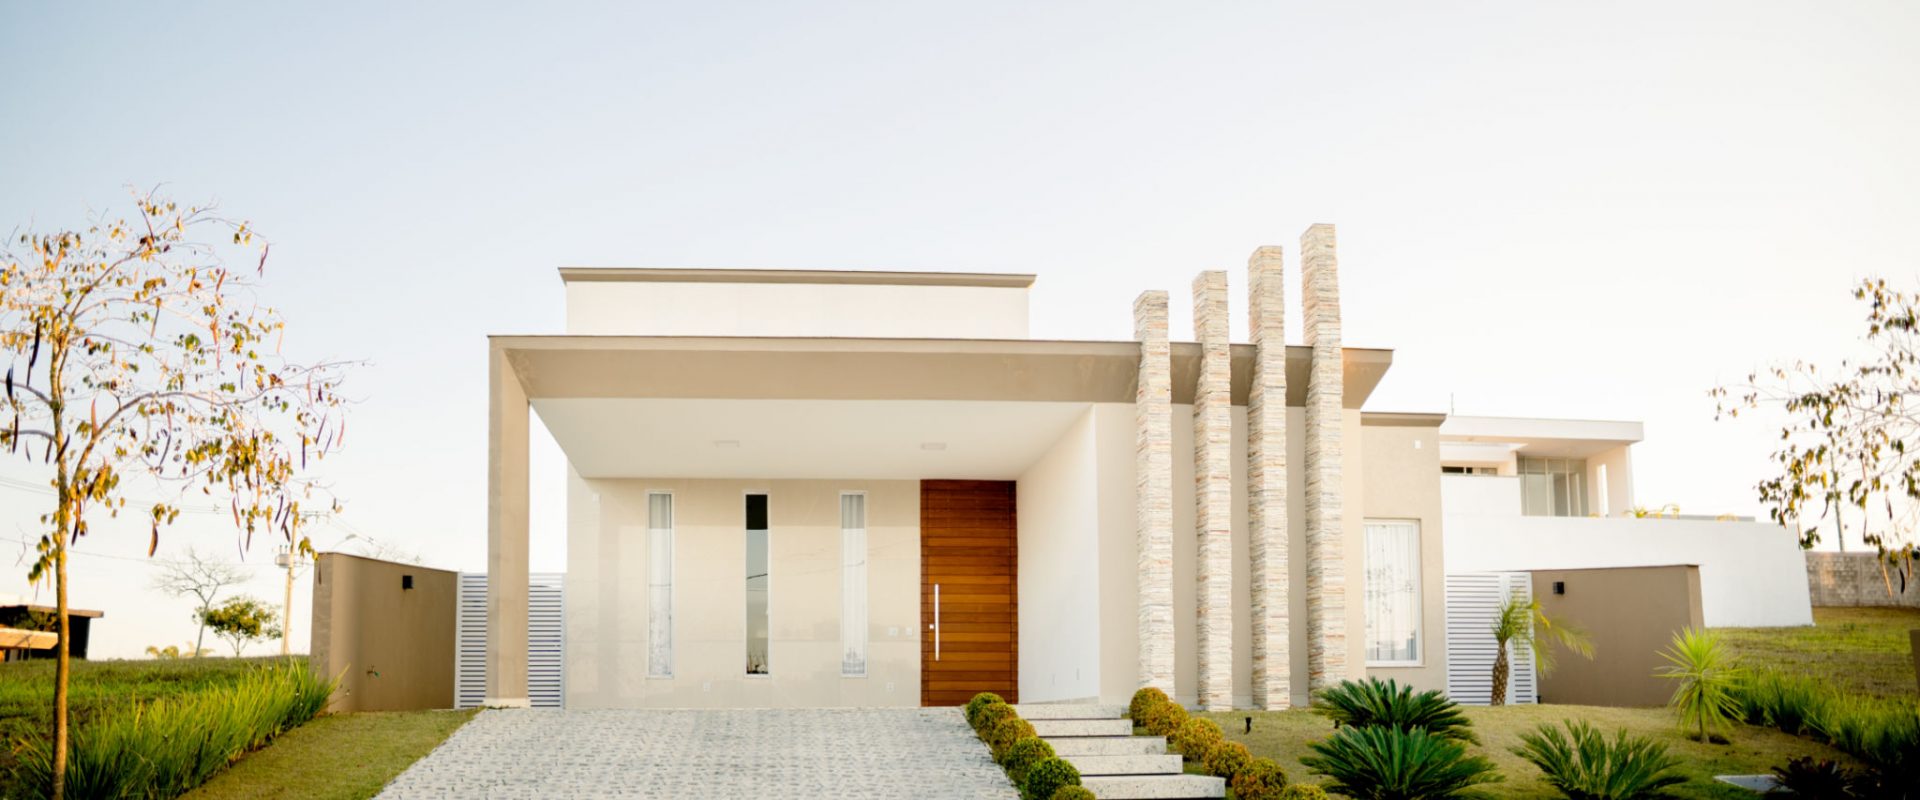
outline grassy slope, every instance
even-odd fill
[[[1508,751],[1519,743],[1519,735],[1542,723],[1581,718],[1608,732],[1624,727],[1632,734],[1650,737],[1667,744],[1670,751],[1685,762],[1680,771],[1691,780],[1673,793],[1679,798],[1754,798],[1751,793],[1711,781],[1713,774],[1762,774],[1791,756],[1811,754],[1846,761],[1846,757],[1822,745],[1767,729],[1738,728],[1729,745],[1705,745],[1684,738],[1677,732],[1673,716],[1664,709],[1646,709],[1529,705],[1500,708],[1466,708],[1482,743],[1475,751],[1493,760],[1506,781],[1487,787],[1485,794],[1500,798],[1556,798],[1560,796],[1538,780],[1539,771]],[[1231,739],[1244,742],[1255,755],[1276,758],[1294,780],[1319,781],[1297,759],[1311,752],[1306,745],[1331,733],[1331,723],[1309,710],[1281,712],[1229,712],[1203,715],[1220,723]],[[1253,734],[1243,733],[1245,717],[1254,716]]]
[[[321,800],[354,800],[373,797],[390,780],[427,753],[473,716],[473,711],[371,712],[321,717],[282,736],[266,748],[242,760],[187,796],[185,800],[238,800],[242,798],[315,798]]]
[[[1722,629],[1722,635],[1737,657],[1748,667],[1772,666],[1786,671],[1814,675],[1852,693],[1881,697],[1914,697],[1918,690],[1911,654],[1908,630],[1920,628],[1920,610],[1887,608],[1820,608],[1813,608],[1815,625],[1809,628]]]

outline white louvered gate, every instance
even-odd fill
[[[559,708],[564,705],[564,573],[535,573],[529,576],[528,616],[528,692],[531,706]],[[485,667],[488,575],[481,573],[460,573],[459,578],[456,656],[456,708],[479,707],[485,701]]]
[[[1445,590],[1447,627],[1448,695],[1457,702],[1468,705],[1488,705],[1491,693],[1491,673],[1497,650],[1491,633],[1502,599],[1508,595],[1528,600],[1531,596],[1531,576],[1523,572],[1457,574],[1447,576]],[[1507,703],[1537,703],[1537,687],[1534,663],[1530,651],[1513,649],[1510,642],[1509,654],[1511,667]]]

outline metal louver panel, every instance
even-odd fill
[[[529,576],[528,617],[528,692],[531,706],[556,708],[564,706],[564,573],[536,573]],[[481,706],[485,699],[485,667],[488,575],[482,573],[460,573],[457,606],[455,700],[457,708],[471,708]]]
[[[1531,599],[1531,575],[1523,572],[1449,574],[1445,584],[1448,694],[1454,701],[1468,705],[1489,705],[1492,670],[1497,651],[1491,632],[1504,596]],[[1537,687],[1534,663],[1529,651],[1514,648],[1509,644],[1509,658],[1511,666],[1507,703],[1537,703]]]

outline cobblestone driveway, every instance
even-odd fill
[[[572,710],[486,710],[397,778],[378,796],[383,800],[421,800],[425,798],[724,798],[935,798],[1011,800],[1018,795],[954,708],[933,709],[687,710],[578,711]]]

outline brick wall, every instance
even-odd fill
[[[1901,576],[1890,567],[1883,573],[1877,554],[1867,553],[1806,552],[1806,561],[1811,604],[1815,606],[1882,606],[1920,608],[1920,583],[1911,572],[1907,575],[1903,591]]]

